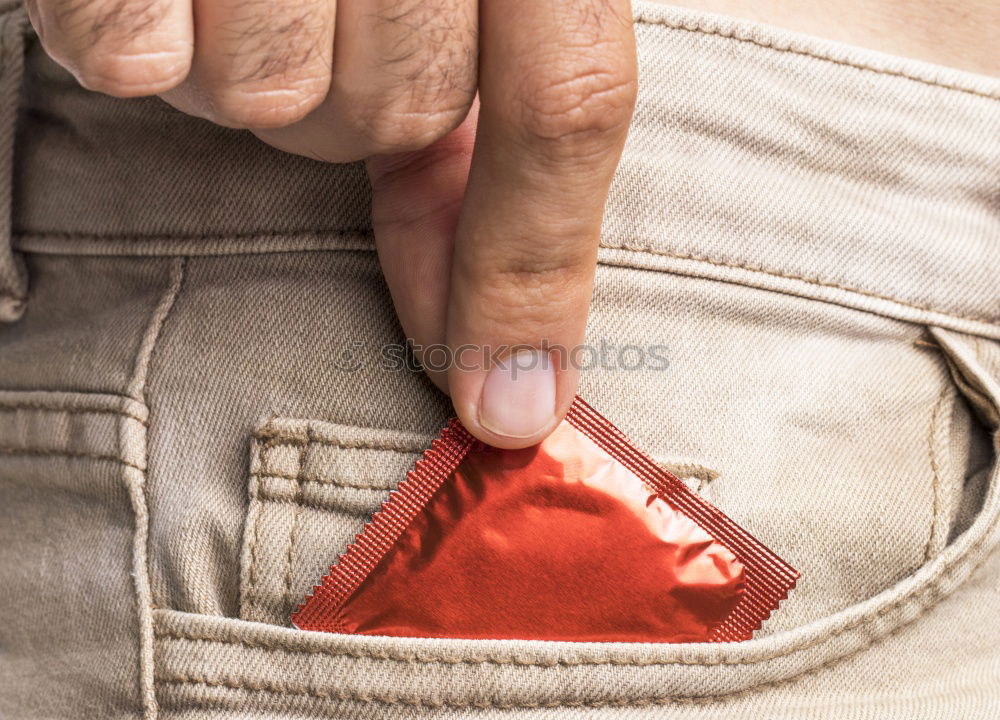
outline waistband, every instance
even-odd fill
[[[633,4],[640,62],[640,94],[630,135],[609,199],[600,256],[602,262],[750,284],[1000,339],[1000,80],[874,52],[753,23],[641,1]],[[16,147],[13,195],[13,243],[25,252],[121,255],[183,255],[371,248],[368,185],[361,165],[326,165],[270,149],[245,132],[227,130],[178,113],[156,99],[118,100],[86,92],[28,41]]]

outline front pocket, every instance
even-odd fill
[[[133,399],[110,394],[39,391],[0,391],[0,717],[74,717],[139,718],[152,702],[147,650],[152,637],[148,586],[144,575],[145,505],[144,499],[146,407]]]
[[[392,490],[412,467],[432,438],[421,435],[394,431],[379,431],[318,421],[274,419],[259,429],[252,439],[249,482],[249,507],[242,551],[240,618],[277,625],[290,626],[290,614],[315,584],[319,582],[339,553],[349,545]]]
[[[241,558],[240,619],[291,627],[290,615],[352,541],[429,446],[433,436],[336,424],[322,421],[273,418],[259,428],[251,440],[248,483],[249,502]],[[689,461],[661,458],[659,464],[679,477],[691,490],[707,494],[716,471]]]
[[[589,643],[393,638],[306,632],[287,627],[289,606],[298,603],[352,539],[429,442],[429,437],[343,426],[312,420],[271,420],[254,435],[249,483],[251,499],[244,541],[242,619],[210,617],[167,610],[156,611],[156,693],[164,710],[209,707],[276,718],[310,716],[414,717],[431,709],[477,713],[544,708],[554,716],[572,718],[584,708],[657,715],[663,706],[719,703],[720,713],[748,694],[793,710],[823,694],[830,701],[848,686],[862,698],[870,685],[902,704],[908,692],[900,670],[917,662],[913,647],[958,664],[970,645],[968,623],[985,628],[1000,608],[992,583],[1000,573],[995,550],[1000,537],[1000,479],[995,461],[996,439],[992,422],[1000,396],[1000,354],[993,343],[980,343],[973,337],[932,328],[918,348],[950,366],[959,387],[975,389],[981,420],[991,432],[987,466],[966,468],[974,477],[953,487],[954,498],[927,496],[929,505],[947,500],[952,527],[938,549],[928,552],[925,545],[934,532],[928,525],[918,548],[919,565],[888,586],[832,613],[738,644]],[[967,425],[946,422],[942,404],[932,433],[929,416],[920,418],[926,437],[973,433]],[[911,510],[888,498],[880,512],[887,527],[906,519]],[[724,471],[706,488],[724,507],[728,492],[711,490],[727,481]],[[967,453],[936,460],[940,474]],[[957,386],[950,383],[934,390],[950,401]],[[965,633],[961,642],[948,638],[952,631]],[[808,538],[807,525],[790,528]],[[969,579],[985,563],[983,575]],[[868,682],[881,674],[881,686]]]
[[[643,709],[654,715],[662,705],[724,702],[757,689],[774,693],[790,687],[794,707],[796,680],[815,677],[819,669],[846,667],[838,682],[865,682],[849,664],[871,654],[876,667],[886,656],[877,655],[883,643],[896,642],[907,627],[928,617],[934,638],[948,632],[949,614],[993,616],[994,609],[969,579],[978,566],[989,564],[988,577],[996,576],[995,549],[1000,536],[1000,484],[996,465],[984,469],[984,493],[967,484],[958,503],[977,506],[967,528],[913,572],[878,594],[820,619],[738,644],[587,643],[391,638],[304,632],[286,627],[288,601],[296,602],[344,547],[425,445],[425,437],[378,433],[380,440],[372,445],[372,431],[313,421],[276,420],[267,424],[255,437],[251,504],[244,555],[245,582],[254,570],[253,590],[244,603],[244,618],[271,613],[272,625],[163,610],[156,613],[157,690],[162,708],[213,707],[285,716],[358,714],[373,717],[415,716],[431,708],[472,712],[542,708],[570,718],[581,708]],[[932,328],[930,343],[947,355],[956,373],[990,402],[982,417],[989,419],[998,406],[1000,355],[994,348],[976,353],[974,338]],[[927,613],[958,588],[972,595],[960,598],[932,618]],[[899,661],[902,649],[887,645],[885,652]]]
[[[799,608],[782,606],[756,639],[736,644],[587,643],[389,638],[304,632],[290,628],[288,615],[349,544],[430,442],[430,436],[342,426],[315,420],[275,419],[262,426],[252,441],[249,479],[250,507],[244,531],[241,620],[207,617],[165,610],[157,613],[157,692],[166,707],[211,706],[284,712],[293,708],[322,715],[365,712],[365,717],[416,715],[430,708],[473,711],[544,708],[571,716],[581,707],[655,710],[669,704],[724,702],[750,692],[790,689],[792,705],[798,682],[845,684],[884,664],[905,665],[908,651],[895,644],[907,633],[924,634],[921,648],[952,631],[948,614],[991,615],[998,609],[968,579],[985,562],[987,583],[997,576],[995,548],[1000,537],[1000,479],[995,461],[1000,353],[994,343],[950,331],[893,325],[871,345],[855,351],[880,361],[896,359],[913,371],[885,394],[903,393],[909,381],[924,383],[912,393],[923,412],[906,419],[920,475],[904,476],[889,463],[871,465],[871,477],[838,477],[829,466],[816,476],[799,478],[827,504],[815,506],[781,498],[776,489],[787,479],[777,476],[772,487],[739,486],[732,466],[680,443],[676,462],[701,462],[714,469],[702,491],[726,512],[753,493],[770,498],[772,517],[746,511],[739,521],[814,581],[799,597]],[[798,396],[788,402],[798,433],[816,418]],[[854,544],[825,547],[833,527]],[[866,563],[869,582],[841,588]],[[819,368],[835,377],[838,366],[818,364],[802,370],[804,379]],[[959,589],[954,602],[937,614],[929,612]],[[847,565],[824,575],[823,563],[836,567],[842,557]],[[898,410],[873,407],[889,421]],[[846,438],[847,413],[835,427]],[[817,477],[842,486],[815,487]],[[949,653],[963,650],[957,641],[946,645]],[[850,399],[862,407],[872,396]],[[850,496],[864,490],[864,503]],[[778,364],[766,357],[760,367]],[[823,592],[835,597],[822,605]]]

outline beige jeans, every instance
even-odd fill
[[[582,395],[641,445],[801,571],[801,584],[752,641],[739,644],[604,644],[402,639],[307,633],[290,628],[288,614],[393,488],[449,414],[448,402],[421,375],[391,366],[384,349],[402,340],[372,249],[364,171],[280,154],[249,136],[179,114],[157,100],[116,100],[82,91],[26,36],[21,9],[0,0],[0,295],[0,546],[0,718],[508,718],[1000,718],[1000,480],[996,466],[1000,363],[1000,82],[749,24],[643,3],[635,5],[642,87],[635,122],[609,203],[587,341],[605,354],[583,373]],[[667,362],[638,362],[653,347]]]

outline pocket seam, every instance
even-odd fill
[[[156,632],[157,637],[184,640],[200,641],[295,654],[382,660],[406,664],[507,665],[530,667],[580,667],[609,665],[631,667],[682,666],[750,666],[790,656],[824,643],[874,619],[880,618],[910,601],[919,601],[938,590],[942,580],[948,579],[959,567],[952,566],[943,571],[936,581],[911,594],[900,598],[870,616],[863,616],[843,627],[801,643],[791,645],[771,653],[750,659],[735,659],[723,657],[712,659],[686,660],[626,660],[610,658],[599,660],[575,660],[557,659],[550,661],[533,661],[515,657],[501,658],[493,657],[459,658],[394,655],[390,652],[329,650],[321,648],[303,648],[280,643],[271,644],[246,640],[231,640],[173,630]],[[796,676],[822,668],[848,658],[898,633],[936,607],[936,603],[929,603],[913,616],[886,633],[878,636],[847,654],[829,659],[822,664],[806,670]],[[968,549],[973,553],[981,547],[1000,523],[999,515],[991,524],[982,538]],[[992,556],[989,552],[969,570],[969,577],[975,574]]]
[[[115,455],[68,451],[49,448],[13,447],[0,446],[0,455],[7,456],[46,457],[63,457],[77,459],[88,459],[113,462],[145,472],[145,468]]]
[[[894,637],[938,606],[938,602],[965,583],[995,552],[980,553],[986,547],[993,549],[1000,520],[997,503],[987,503],[976,532],[939,552],[895,585],[842,611],[787,631],[788,636],[772,635],[739,648],[702,648],[653,651],[634,647],[616,648],[611,652],[590,648],[579,650],[511,646],[495,648],[472,645],[406,644],[394,650],[377,643],[347,641],[334,636],[329,639],[303,637],[304,633],[273,635],[256,631],[246,633],[237,626],[174,626],[181,631],[191,629],[194,633],[171,632],[174,621],[159,629],[158,637],[213,642],[292,653],[428,665],[507,665],[531,667],[574,666],[615,666],[639,668],[646,666],[733,666],[760,667],[765,676],[749,686],[718,697],[729,697],[783,684],[836,665]],[[402,450],[400,440],[417,436],[385,428],[342,427],[316,419],[272,418],[268,432],[257,433],[260,444],[272,447],[321,445],[377,451],[396,450],[415,457],[414,450]],[[949,383],[929,409],[926,440],[934,493],[941,492],[940,481],[948,476],[947,458],[936,438],[948,424],[948,389],[956,403],[960,396],[957,388]],[[279,501],[303,505],[304,483],[314,481],[325,486],[341,484],[307,476],[302,471],[312,466],[325,467],[325,454],[318,448],[307,466],[290,450],[268,459],[285,464],[277,474],[256,467],[256,480],[269,475],[297,481],[295,500],[282,497]],[[243,683],[244,678],[216,675],[216,668],[179,665],[169,668],[193,678],[201,669],[210,679]],[[464,694],[454,698],[457,705],[503,707],[510,697],[482,698],[464,704]],[[607,704],[622,705],[641,698],[641,688],[636,693]],[[267,486],[255,483],[257,500],[278,500],[266,497]],[[995,453],[990,483],[1000,483]],[[428,697],[420,691],[411,691],[419,705]],[[290,486],[272,483],[274,491],[287,493]],[[935,518],[941,511],[940,498],[935,494]],[[244,679],[251,685],[264,678],[251,675]],[[357,456],[359,470],[365,472],[364,456]],[[311,687],[326,692],[325,680]],[[295,541],[290,539],[289,554],[296,554]],[[694,692],[679,701],[705,696]],[[978,377],[983,368],[976,366],[970,371]],[[184,645],[174,645],[174,652],[183,652]],[[368,688],[353,690],[366,697]],[[996,402],[996,395],[986,390],[991,402]],[[553,706],[569,705],[573,702],[552,702]],[[847,637],[842,643],[831,642],[837,637]],[[286,678],[278,678],[279,690]],[[358,489],[391,490],[385,487]]]
[[[933,578],[926,579],[924,586],[899,596],[873,613],[864,613],[842,626],[831,629],[801,642],[792,644],[782,648],[778,651],[749,660],[731,660],[724,658],[713,660],[700,660],[687,663],[683,662],[670,664],[715,665],[751,665],[788,656],[820,645],[882,617],[910,603],[919,603],[928,595],[933,594],[952,575],[965,567],[960,560],[975,554],[992,540],[992,536],[1000,524],[1000,513],[997,513],[975,541],[958,556],[940,567]],[[936,603],[932,602],[922,608],[914,618],[905,620],[879,637],[882,638],[891,636],[934,607]],[[638,660],[611,663],[635,666],[664,664],[657,661],[646,662]],[[355,657],[383,658],[385,654],[359,652]],[[988,552],[985,557],[967,572],[970,577],[990,555]],[[575,664],[608,664],[603,662],[592,662],[582,661]],[[448,662],[446,660],[437,659],[425,661],[429,663]],[[536,663],[516,663],[530,666],[547,665]],[[373,444],[368,449],[377,450],[384,449]],[[995,468],[993,475],[996,483],[998,472]],[[323,654],[321,650],[304,652]],[[848,655],[839,657],[846,657],[853,655],[855,650]],[[315,421],[306,420],[307,425]],[[330,444],[325,441],[318,444]],[[809,627],[806,625],[796,629]],[[278,649],[283,649],[279,644]],[[482,661],[488,662],[489,658]]]
[[[273,478],[284,479],[306,483],[315,483],[321,485],[327,485],[352,489],[369,490],[390,490],[395,487],[395,483],[389,484],[355,484],[347,481],[305,474],[295,475],[289,473],[269,472],[259,472],[250,474],[254,477],[261,478]],[[414,453],[415,461],[419,456]],[[272,497],[271,500],[278,500]]]
[[[286,553],[285,591],[283,600],[285,605],[285,617],[289,619],[295,604],[292,594],[292,577],[295,548],[302,509],[301,499],[303,482],[301,477],[307,456],[311,446],[311,442],[301,447],[297,458],[298,476],[296,484],[295,495],[292,502],[295,506],[292,523],[289,533],[288,545]],[[311,441],[311,432],[309,432]]]
[[[310,439],[278,434],[268,431],[261,431],[254,434],[254,438],[260,441],[268,449],[278,447],[301,447],[305,445],[317,445],[335,447],[347,450],[365,450],[388,451],[409,455],[422,452],[423,448],[410,447],[400,443],[393,443],[388,441],[384,444],[355,442],[343,440],[339,441],[315,437]],[[381,430],[376,427],[371,430]]]
[[[251,497],[251,507],[253,507],[253,501],[258,499],[258,507],[254,508],[255,513],[252,538],[248,548],[249,558],[249,564],[247,570],[247,587],[245,596],[241,601],[240,617],[246,617],[256,603],[257,587],[257,548],[259,540],[262,509],[259,502],[259,482],[253,485],[253,491]],[[265,445],[261,443],[258,448],[258,461],[263,468]]]
[[[136,421],[145,427],[149,427],[148,421],[141,417],[121,410],[106,408],[99,408],[75,406],[48,406],[38,403],[0,403],[0,411],[11,412],[22,410],[74,415],[99,414],[112,415],[131,419]]]
[[[690,696],[681,695],[636,697],[628,700],[558,701],[531,703],[509,703],[477,700],[461,701],[439,701],[343,691],[324,691],[304,686],[290,687],[264,682],[227,678],[211,679],[204,676],[180,675],[156,677],[156,682],[177,685],[202,685],[283,695],[302,695],[323,699],[336,699],[392,705],[405,705],[460,708],[483,707],[503,709],[557,707],[625,707],[666,704],[706,704],[746,696],[790,684],[848,660],[895,636],[899,631],[917,621],[937,606],[935,602],[922,607],[918,613],[886,634],[874,637],[845,655],[830,658],[820,664],[790,675],[728,692]],[[427,664],[510,665],[532,667],[574,666],[579,667],[610,665],[634,667],[690,665],[697,666],[728,665],[750,665],[787,656],[811,646],[790,649],[786,652],[749,661],[725,662],[675,660],[671,661],[639,662],[611,660],[599,661],[578,661],[528,662],[512,658],[505,660],[493,658],[469,659],[465,658],[455,659],[397,658],[385,655],[294,649],[257,644],[247,641],[231,641],[191,634],[157,631],[156,638],[213,642],[223,644],[240,644],[250,648],[260,648],[298,654],[317,654],[386,660],[408,664]],[[937,588],[932,584],[908,599],[915,599]],[[970,572],[971,577],[990,558],[988,554]]]
[[[915,310],[933,313],[957,320],[987,324],[995,328],[1000,327],[1000,317],[985,315],[965,315],[914,302],[817,277],[811,277],[743,263],[729,261],[695,253],[684,253],[660,249],[648,246],[625,243],[612,244],[602,243],[602,248],[647,254],[671,259],[705,263],[713,266],[746,271],[794,281],[802,282],[819,287],[835,289],[882,301],[891,302]]]
[[[937,590],[943,581],[949,578],[961,566],[951,566],[944,569],[936,579],[915,593],[900,597],[874,614],[861,616],[847,625],[801,643],[788,646],[779,651],[748,660],[734,660],[722,658],[716,660],[678,661],[609,660],[577,661],[556,660],[551,662],[529,661],[512,658],[508,659],[486,658],[473,659],[425,658],[411,658],[379,652],[349,652],[298,648],[275,644],[257,643],[245,640],[231,641],[216,638],[174,632],[162,634],[176,639],[199,640],[229,644],[241,644],[247,647],[296,653],[378,659],[408,663],[441,664],[509,664],[530,667],[608,665],[641,666],[676,665],[752,665],[784,657],[812,648],[891,612],[911,601],[918,601]],[[1000,516],[996,516],[981,537],[968,548],[968,553],[973,554],[986,544],[1000,522]],[[922,608],[918,614],[875,640],[877,641],[891,636],[935,607],[937,603],[931,603]],[[969,571],[970,578],[991,555],[989,553]]]
[[[937,440],[941,412],[946,399],[950,393],[957,393],[950,384],[945,383],[932,408],[927,438],[927,450],[931,473],[931,485],[932,507],[931,526],[924,555],[925,562],[932,560],[936,550],[941,551],[936,547],[942,531],[947,538],[948,528],[942,528],[941,509],[944,501],[941,496],[942,490],[941,466],[938,460]],[[956,400],[953,396],[953,405]]]

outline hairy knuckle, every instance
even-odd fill
[[[93,0],[51,0],[41,4],[33,0],[27,4],[33,19],[44,28],[44,34],[64,39],[73,43],[93,47],[105,43],[117,45],[135,42],[157,31],[172,12],[171,0],[104,0],[100,3]]]
[[[378,80],[369,87],[359,87],[357,78],[336,75],[334,81],[338,97],[343,98],[349,124],[367,143],[373,152],[398,152],[426,147],[455,129],[465,118],[475,96],[477,84],[477,39],[472,19],[455,12],[454,3],[449,0],[401,0],[384,5],[376,14]]]
[[[270,81],[278,83],[316,74],[329,73],[329,26],[324,9],[311,2],[306,3],[296,12],[291,12],[285,3],[256,3],[250,17],[223,26],[222,34],[227,45],[233,48],[231,74],[236,84],[265,84]]]

